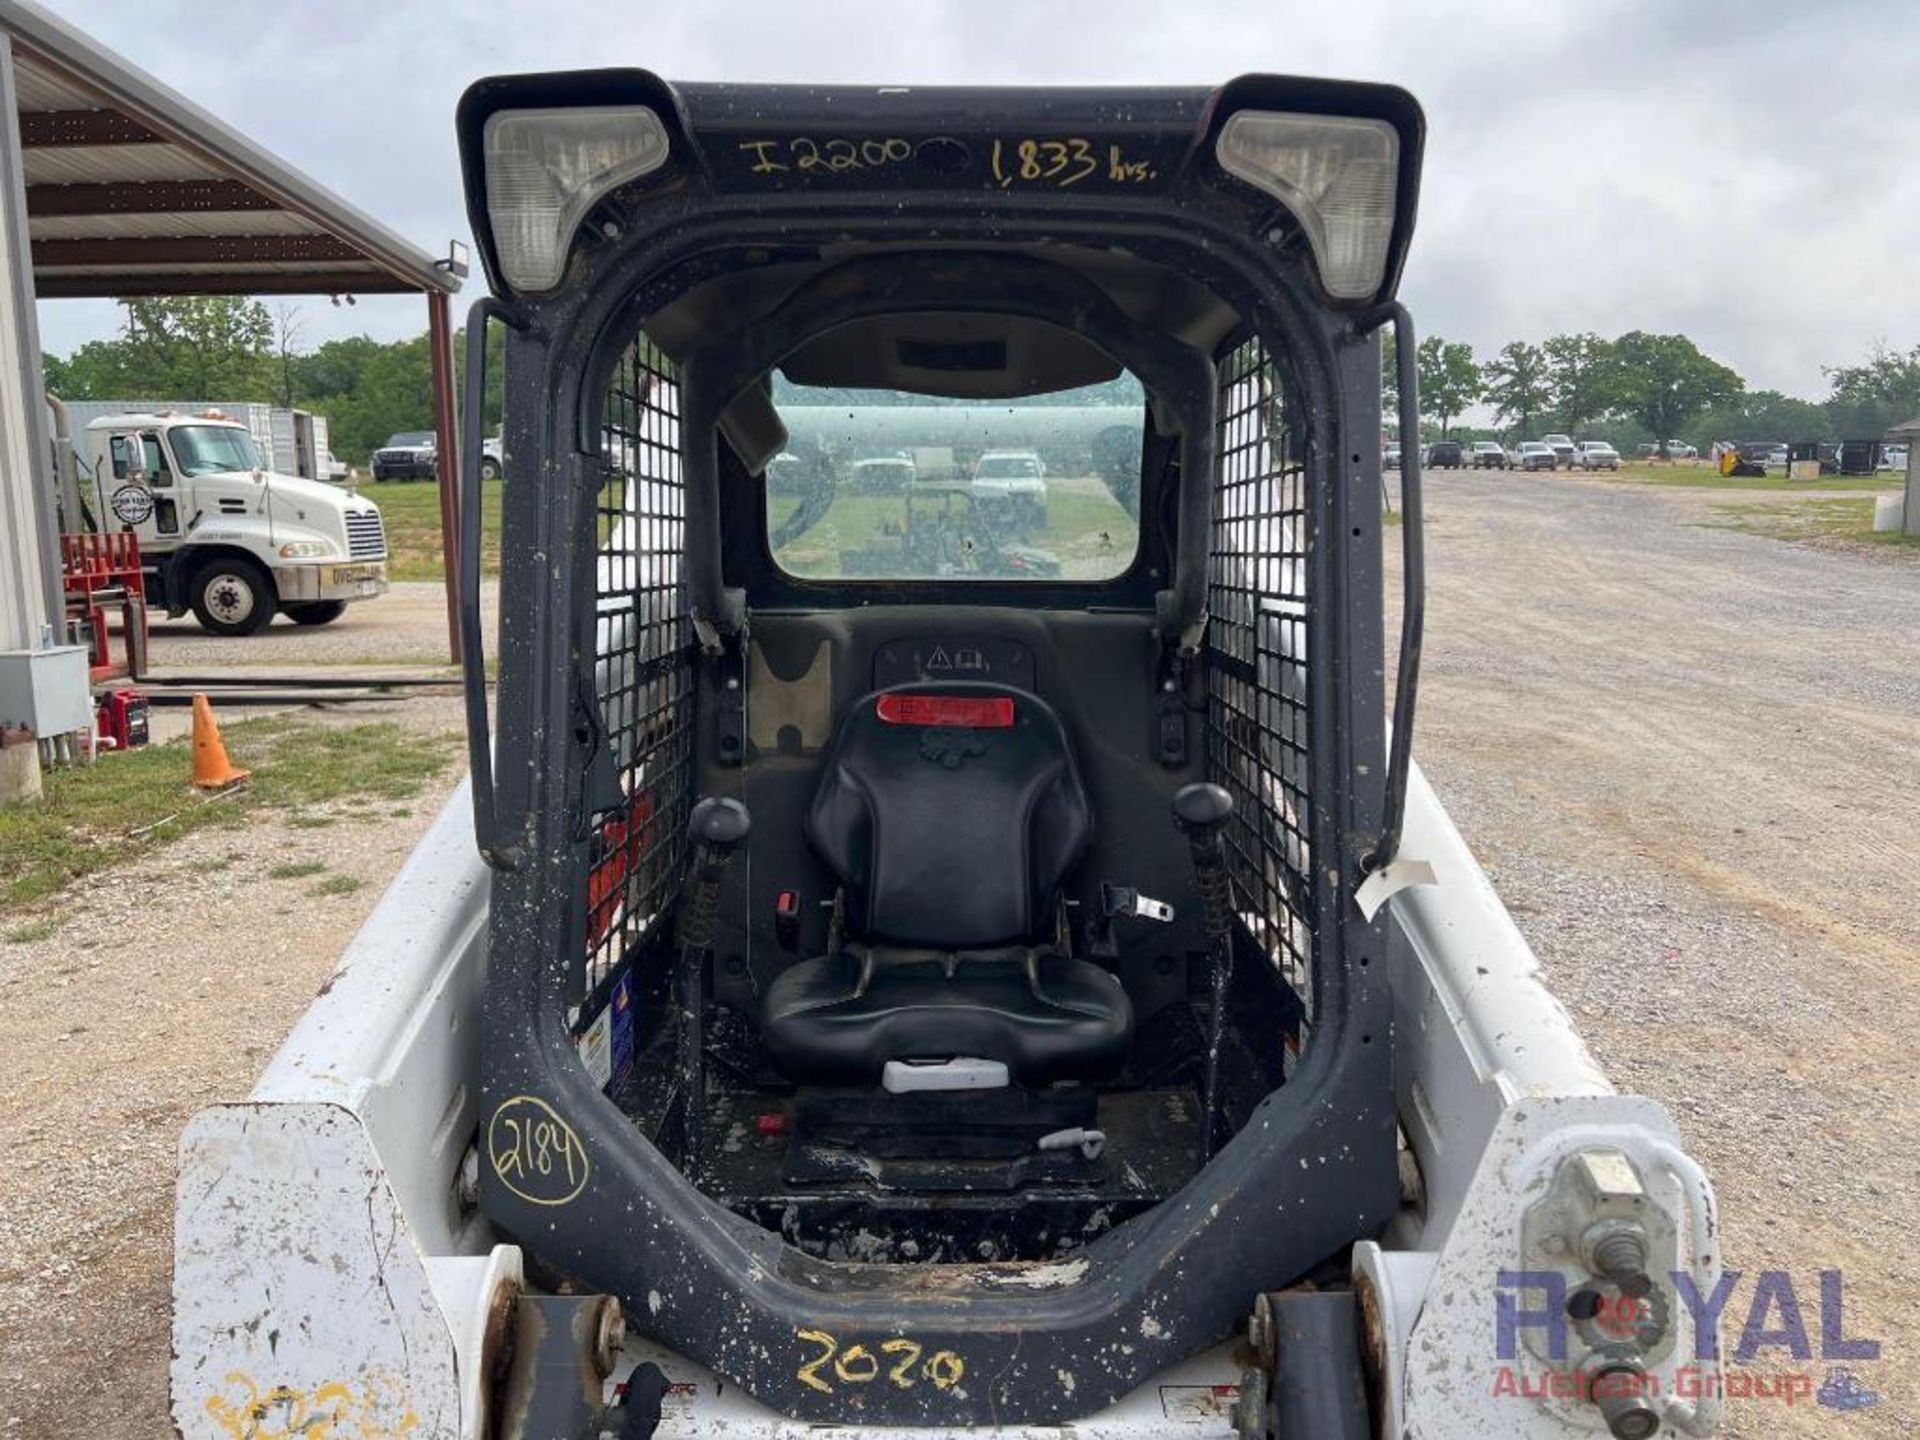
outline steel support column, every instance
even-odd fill
[[[458,432],[453,369],[449,295],[440,291],[429,291],[428,300],[432,378],[445,591],[450,657],[455,665],[463,662],[459,617],[459,561],[457,540],[460,516]]]
[[[64,600],[48,464],[51,453],[26,221],[26,197],[19,141],[13,48],[10,38],[0,34],[0,189],[0,325],[6,332],[0,336],[0,649],[32,649],[41,646],[44,626],[53,626],[55,641],[61,639]]]

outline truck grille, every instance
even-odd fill
[[[350,512],[345,519],[350,557],[354,559],[376,559],[384,556],[386,548],[383,524],[379,511],[371,510],[364,512]]]

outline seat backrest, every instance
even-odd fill
[[[852,703],[831,744],[807,819],[807,837],[846,889],[848,934],[869,942],[946,949],[986,947],[1050,939],[1059,887],[1091,841],[1091,812],[1064,729],[1053,708],[1026,690],[983,683],[921,682],[871,693]]]

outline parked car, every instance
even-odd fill
[[[1462,468],[1465,463],[1463,449],[1459,442],[1447,440],[1432,443],[1427,449],[1424,464],[1426,468]]]
[[[1909,452],[1906,446],[1886,445],[1881,448],[1878,468],[1883,471],[1904,473],[1907,469]]]
[[[1495,468],[1504,469],[1508,467],[1507,451],[1497,442],[1489,440],[1475,441],[1471,447],[1471,463],[1474,468]]]
[[[481,476],[484,481],[492,481],[500,479],[504,472],[504,454],[502,437],[497,434],[482,441]]]
[[[1547,446],[1554,454],[1556,465],[1572,469],[1579,460],[1579,451],[1571,437],[1563,434],[1548,434],[1542,437],[1541,443]]]
[[[1610,443],[1602,441],[1582,441],[1578,449],[1578,463],[1582,469],[1591,470],[1606,469],[1617,471],[1621,464],[1621,458],[1617,450]]]
[[[1552,448],[1540,441],[1523,441],[1508,453],[1509,466],[1527,471],[1556,469],[1558,458]]]
[[[1686,442],[1675,439],[1669,439],[1664,446],[1664,453],[1667,460],[1698,459],[1698,451],[1696,447]]]
[[[971,480],[971,488],[976,499],[990,502],[1004,498],[1011,516],[1041,529],[1046,525],[1048,488],[1044,478],[1045,468],[1037,453],[1031,450],[987,451],[976,463]]]
[[[398,432],[371,455],[372,478],[377,482],[408,479],[435,478],[437,471],[436,459],[437,443],[434,431]]]
[[[1383,465],[1391,468],[1396,467],[1400,464],[1402,456],[1402,447],[1399,441],[1392,441],[1385,445],[1383,451]]]
[[[1766,462],[1769,467],[1777,467],[1783,470],[1788,468],[1790,459],[1788,446],[1784,444],[1776,444],[1769,449]]]
[[[896,454],[864,458],[853,462],[850,476],[851,488],[858,493],[901,493],[910,488],[917,476],[915,461],[903,452]]]

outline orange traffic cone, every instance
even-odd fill
[[[196,694],[193,699],[192,714],[193,786],[205,790],[225,790],[246,780],[251,772],[235,767],[230,761],[209,701],[204,694]]]

